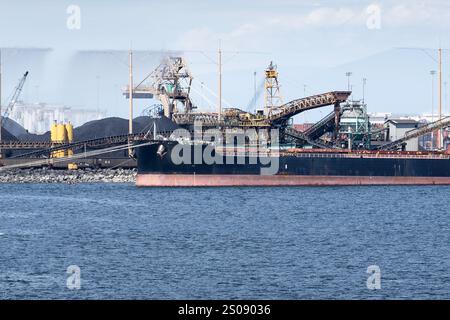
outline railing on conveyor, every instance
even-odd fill
[[[198,121],[202,123],[202,125],[211,126],[217,126],[218,124],[218,115],[216,114],[202,113],[176,113],[172,116],[174,122],[179,125],[187,125],[194,124],[195,121]]]
[[[272,123],[283,122],[301,112],[317,108],[340,103],[345,102],[350,95],[352,91],[333,91],[335,92],[330,92],[294,100],[274,110],[269,114],[267,119]]]
[[[44,154],[49,154],[55,151],[68,149],[77,150],[84,148],[98,148],[106,146],[126,143],[130,141],[138,141],[152,138],[152,133],[148,132],[143,132],[141,133],[129,134],[105,137],[92,139],[70,143],[53,145],[51,142],[25,142],[17,141],[3,142],[0,144],[1,148],[8,149],[41,149],[35,151],[15,156],[20,157],[38,156]],[[158,132],[157,136],[163,136],[168,137],[173,131],[165,131],[163,132]]]
[[[325,133],[324,129],[331,124],[334,124],[335,120],[335,115],[336,115],[335,111],[332,111],[331,113],[326,116],[318,122],[313,125],[308,129],[304,132],[304,134],[313,139],[315,139],[319,138]]]

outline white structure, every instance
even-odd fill
[[[436,114],[433,115],[429,113],[427,115],[427,113],[420,115],[413,115],[385,113],[381,112],[376,112],[378,113],[370,113],[369,116],[370,122],[373,124],[382,124],[386,121],[390,119],[413,120],[417,121],[418,122],[430,123],[439,119],[439,116]],[[446,117],[450,116],[449,114],[443,114],[442,117]]]
[[[389,119],[386,123],[389,129],[388,134],[389,132],[389,140],[394,141],[404,137],[408,131],[413,130],[417,128],[419,123],[415,120],[411,119]],[[418,138],[407,140],[406,151],[418,151],[419,147],[419,142]]]
[[[10,118],[15,121],[31,133],[42,134],[50,130],[51,125],[54,121],[67,123],[68,122],[72,123],[76,127],[93,120],[97,120],[105,117],[105,112],[82,109],[77,109],[62,105],[50,105],[45,103],[25,104],[22,102],[17,102],[10,114]]]

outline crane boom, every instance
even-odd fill
[[[9,114],[14,107],[19,98],[29,72],[27,70],[16,87],[9,103],[6,107],[3,117],[1,119],[1,123],[3,126],[4,121],[9,117]]]

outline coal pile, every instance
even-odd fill
[[[89,122],[79,127],[75,128],[74,133],[74,137],[76,141],[80,141],[111,136],[123,135],[128,134],[128,120],[115,117],[113,117]],[[153,132],[153,124],[156,123],[157,132],[177,129],[177,125],[169,119],[164,117],[156,119],[144,116],[133,119],[133,133],[148,132],[148,131]]]
[[[81,141],[112,136],[123,135],[128,134],[128,120],[126,119],[115,117],[111,117],[109,118],[101,119],[88,122],[74,129],[74,137],[75,141]],[[153,132],[153,126],[156,122],[156,128],[158,132],[174,130],[179,127],[176,124],[166,117],[157,118],[153,118],[145,116],[134,118],[133,123],[133,133],[148,132],[148,131]],[[39,135],[27,133],[19,136],[19,139],[23,141],[50,141],[50,132],[46,132],[45,134]]]
[[[17,141],[18,139],[7,130],[6,129],[2,127],[1,130],[2,136],[2,140],[5,141]]]
[[[3,125],[2,125],[4,129],[9,132],[12,136],[17,137],[24,134],[27,134],[27,130],[25,129],[19,124],[13,120],[9,118],[5,118],[3,121]],[[0,122],[2,118],[3,120],[3,117],[0,117]]]

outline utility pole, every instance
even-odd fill
[[[256,84],[256,77],[257,73],[255,70],[253,73],[254,80],[253,78],[254,82],[254,96],[253,94],[254,99],[254,103],[253,108],[256,113],[256,103],[257,105],[256,93],[257,89]]]
[[[1,48],[0,50],[0,143],[2,140],[2,107],[1,103],[2,99],[2,61]],[[2,156],[2,152],[0,148],[0,159]]]
[[[439,120],[442,120],[442,48],[438,48],[439,62]],[[443,129],[439,129],[438,132],[438,149],[441,150],[443,142],[442,139],[443,134],[442,133]]]
[[[132,51],[130,48],[129,55],[129,134],[131,135],[133,132],[133,80],[133,62]],[[130,137],[129,140],[129,156],[132,156],[131,139]]]
[[[218,57],[218,121],[220,125],[222,114],[222,60],[222,55],[220,42],[219,40]]]
[[[442,51],[445,50],[449,50],[447,49],[442,49],[441,45],[437,50],[437,51],[438,55],[438,59],[437,59],[432,55],[427,52],[427,50],[431,50],[436,51],[436,48],[401,48],[399,49],[416,50],[420,50],[427,54],[432,60],[438,64],[439,83],[438,85],[439,89],[439,93],[438,102],[439,103],[438,110],[438,116],[440,121],[442,118],[442,62]],[[443,136],[442,131],[444,129],[440,129],[436,131],[438,135],[437,140],[437,147],[438,149],[442,149],[443,145]],[[433,120],[434,118],[434,111],[433,113]],[[434,135],[434,133],[431,134]]]
[[[431,86],[431,122],[434,122],[434,77],[436,73],[436,71],[435,70],[431,70],[430,73],[432,79]],[[431,148],[433,151],[434,147],[434,132],[431,132]]]
[[[447,85],[447,81],[444,81],[444,97],[443,116],[447,114],[448,114],[448,98]]]

